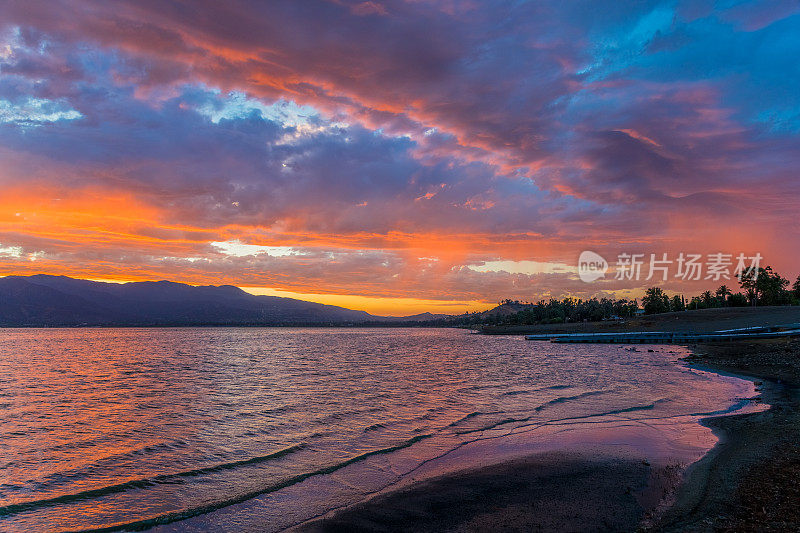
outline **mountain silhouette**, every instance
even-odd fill
[[[91,281],[61,276],[36,275],[0,277],[0,326],[126,326],[251,325],[331,325],[388,320],[365,312],[289,298],[253,295],[233,286],[194,286],[166,281],[125,283],[121,284]]]

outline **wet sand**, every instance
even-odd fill
[[[350,531],[640,531],[777,531],[800,530],[800,446],[800,388],[800,341],[773,343],[752,343],[723,346],[698,346],[687,362],[702,368],[752,377],[760,385],[763,401],[772,405],[768,411],[707,419],[703,422],[721,439],[717,446],[685,472],[677,465],[651,465],[645,460],[592,454],[551,452],[423,481],[324,516],[296,527],[297,531],[329,532]]]
[[[391,531],[395,532],[446,531],[462,532],[483,531],[631,531],[636,529],[647,509],[655,506],[662,497],[661,485],[677,482],[677,475],[670,476],[669,471],[657,470],[644,461],[628,461],[616,458],[603,458],[561,453],[547,453],[515,461],[441,477],[415,484],[405,489],[386,494],[299,527],[295,531],[326,532]]]

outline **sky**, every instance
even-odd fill
[[[682,253],[759,256],[789,279],[800,274],[800,175],[800,4],[795,1],[563,2],[381,1],[120,1],[0,0],[0,275],[55,274],[110,281],[171,280],[194,284],[234,284],[254,293],[291,296],[386,314],[409,314],[424,311],[453,313],[489,308],[498,300],[638,294],[650,284],[689,293],[737,282],[714,279],[616,279],[620,254],[676,258]],[[600,254],[611,266],[607,276],[587,284],[578,277],[578,256],[586,249]]]

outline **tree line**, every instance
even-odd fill
[[[684,295],[677,294],[670,296],[660,287],[651,287],[646,290],[640,306],[636,299],[595,298],[583,299],[572,298],[541,300],[535,303],[506,300],[500,301],[500,307],[488,313],[473,313],[457,317],[456,321],[463,325],[483,324],[488,325],[529,325],[628,319],[640,313],[651,314],[710,308],[774,305],[800,305],[800,275],[792,284],[768,266],[746,269],[736,279],[740,289],[735,292],[728,285],[722,284],[715,290],[709,290],[687,299]]]
[[[789,286],[790,282],[768,266],[744,270],[737,279],[741,290],[735,293],[725,284],[721,285],[713,292],[708,290],[687,300],[681,295],[668,296],[660,287],[649,287],[641,301],[645,314],[653,314],[687,310],[728,307],[738,307],[768,305],[800,305],[800,276]]]

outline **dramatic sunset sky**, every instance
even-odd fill
[[[580,251],[593,249],[613,262],[618,253],[759,253],[784,276],[794,279],[800,270],[800,3],[793,1],[578,2],[379,1],[72,1],[0,0],[0,275],[45,273],[114,281],[165,279],[195,284],[233,284],[257,293],[295,296],[379,313],[454,312],[486,308],[503,297],[525,299],[629,291],[651,283],[607,279],[588,284],[578,280],[575,267]],[[663,285],[669,290],[713,288],[714,282],[687,285],[672,279]]]

